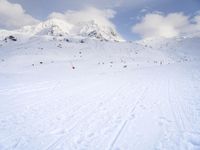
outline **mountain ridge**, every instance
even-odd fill
[[[95,39],[103,41],[116,41],[118,42],[125,41],[117,31],[112,27],[100,25],[98,24],[93,20],[86,22],[80,22],[77,24],[72,24],[67,22],[67,21],[59,19],[50,19],[43,22],[37,23],[39,24],[33,25],[25,26],[19,29],[10,31],[6,30],[0,30],[0,36],[8,36],[11,34],[20,34],[32,37],[33,36],[56,36],[54,37],[63,36],[69,36],[74,37],[78,36],[84,38]]]

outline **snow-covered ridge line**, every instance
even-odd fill
[[[32,37],[33,36],[47,36],[45,35],[52,36],[70,36],[74,37],[77,36],[85,38],[93,39],[97,39],[103,41],[115,41],[119,42],[121,41],[125,41],[114,28],[97,24],[96,22],[92,20],[88,22],[81,22],[77,24],[72,24],[67,22],[67,21],[59,19],[50,19],[48,20],[35,25],[25,26],[20,29],[11,31],[4,30],[0,30],[0,37],[4,36],[2,37],[8,36],[12,34],[21,34],[23,35]]]

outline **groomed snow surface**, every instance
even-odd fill
[[[18,41],[1,41],[0,46],[0,150],[200,150],[200,38],[180,38],[164,40],[165,39],[153,39],[144,41],[129,43],[102,42],[93,40],[87,40],[82,43],[76,41],[68,42],[58,38],[46,37],[37,37],[25,40],[18,37]]]

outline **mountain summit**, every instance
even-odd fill
[[[7,31],[7,34],[21,34],[31,36],[62,36],[79,37],[93,39],[95,39],[103,41],[119,41],[117,42],[124,41],[124,40],[119,34],[114,27],[107,26],[105,25],[101,25],[96,22],[93,20],[85,22],[81,22],[74,24],[69,23],[65,20],[59,19],[50,19],[43,22],[37,23],[39,24],[33,25],[25,26],[20,29],[11,31]],[[4,31],[5,35],[6,31]]]

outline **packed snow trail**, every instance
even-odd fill
[[[116,142],[112,149],[178,149],[182,150],[193,149],[200,149],[200,136],[199,132],[200,130],[199,123],[200,125],[199,112],[199,102],[194,99],[199,99],[200,95],[198,91],[199,91],[199,87],[193,86],[195,81],[196,85],[198,81],[191,80],[187,69],[186,69],[181,66],[168,66],[156,70],[157,77],[150,89],[147,93],[140,105],[140,106],[135,109],[134,114],[134,119],[130,119],[126,126],[126,128]],[[178,73],[176,69],[183,69]],[[195,104],[191,104],[195,102]]]
[[[131,150],[135,149],[144,150],[196,150],[200,149],[200,62],[198,57],[191,55],[183,56],[183,53],[172,53],[166,49],[162,50],[146,48],[140,44],[99,42],[81,44],[73,43],[62,43],[62,48],[55,48],[60,42],[47,41],[40,45],[43,49],[37,49],[37,40],[30,43],[17,45],[8,44],[1,48],[1,53],[4,60],[0,64],[0,150],[95,150]],[[75,66],[75,70],[71,68],[70,61]],[[32,48],[24,48],[26,44],[32,46]]]
[[[11,96],[8,89],[6,92],[1,91],[2,103],[0,107],[1,135],[0,141],[1,145],[1,149],[94,149],[189,149],[199,149],[200,130],[199,107],[200,103],[194,99],[199,97],[199,86],[200,78],[194,80],[192,74],[190,76],[186,69],[180,65],[174,66],[171,65],[163,67],[158,67],[122,73],[113,75],[114,74],[101,75],[93,79],[90,76],[91,83],[84,83],[87,77],[78,85],[68,86],[66,81],[55,82],[47,81],[42,84],[33,84],[29,87],[25,85],[20,93],[20,86],[14,89],[10,88]],[[192,68],[196,72],[199,68]],[[178,68],[180,72],[174,71]],[[17,89],[19,89],[19,92],[13,91]]]

